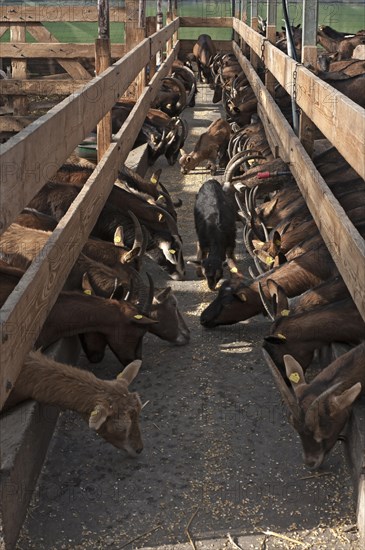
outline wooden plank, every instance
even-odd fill
[[[76,147],[95,127],[97,123],[112,107],[117,100],[126,90],[130,82],[150,59],[150,43],[146,40],[104,72],[103,77],[96,77],[80,90],[64,100],[37,121],[3,145],[3,151],[0,157],[2,186],[0,190],[0,231],[4,231],[13,220]]]
[[[180,27],[197,27],[228,28],[232,28],[232,17],[209,17],[211,18],[203,17],[184,17],[180,16]]]
[[[313,122],[331,143],[333,143],[344,158],[358,173],[361,177],[365,178],[365,110],[328,84],[319,79],[303,66],[295,62],[273,45],[266,43],[265,52],[265,64],[269,71],[273,73],[281,85],[292,95],[293,72],[297,70],[297,94],[296,101],[299,106]],[[234,19],[233,24],[234,28],[256,52],[260,52],[264,38],[250,28],[241,21]]]
[[[57,80],[59,79],[51,80],[36,79],[26,80],[21,80],[9,79],[7,80],[0,80],[0,95],[56,95],[63,96],[68,95],[74,92],[86,83],[85,80]]]
[[[12,59],[11,63],[12,69],[12,77],[19,79],[25,79],[27,76],[27,64],[26,60],[16,60]],[[12,101],[13,107],[14,115],[22,116],[28,114],[28,102],[27,97],[21,96],[19,97],[14,97]],[[17,43],[25,41],[26,34],[25,25],[20,24],[17,26],[10,26],[10,39],[16,48]]]
[[[0,38],[7,32],[10,26],[9,24],[4,24],[0,23]]]
[[[363,284],[365,277],[365,241],[351,223],[319,173],[297,137],[290,126],[281,113],[278,107],[258,77],[252,66],[244,56],[235,43],[232,44],[233,50],[258,99],[258,103],[264,111],[281,138],[283,146],[289,159],[290,168],[305,199],[308,207],[313,217],[339,271],[344,280],[353,299],[360,313],[365,321],[365,288]]]
[[[155,55],[160,50],[165,47],[166,43],[173,34],[179,29],[180,23],[181,18],[177,18],[163,28],[161,31],[157,32],[150,37],[151,43],[151,48],[150,53],[151,57]]]
[[[84,79],[88,80],[91,76],[85,68],[78,62],[74,60],[61,60],[61,58],[58,62],[70,75],[73,79]],[[51,42],[52,44],[59,43],[59,42],[42,24],[37,23],[33,24],[28,24],[27,27],[28,32],[39,42]]]
[[[266,37],[270,43],[275,44],[276,40],[276,29],[277,7],[277,0],[271,0],[267,2],[267,18]],[[276,80],[270,71],[265,72],[265,84],[271,95],[274,97],[275,93],[275,88]]]
[[[145,29],[138,26],[139,9],[138,0],[129,0],[126,5],[127,13],[125,28],[125,34],[126,46],[127,52],[133,48],[145,38]],[[136,100],[139,96],[145,84],[145,68],[143,72],[139,74],[129,88],[126,97]]]
[[[1,43],[1,57],[8,57],[14,59],[39,58],[66,59],[89,58],[94,58],[95,52],[94,45],[85,43],[59,43],[55,44],[45,43],[29,43],[23,42],[15,43]],[[123,44],[115,44],[111,46],[111,56],[114,58],[119,58],[123,56],[127,47]],[[87,77],[90,78],[89,72]]]
[[[98,162],[100,160],[110,145],[112,134],[112,122],[111,111],[109,111],[100,121],[97,126],[97,146]],[[99,75],[110,66],[111,62],[110,51],[110,40],[106,38],[98,38],[95,43],[95,62],[96,74]]]
[[[49,312],[56,300],[66,278],[85,241],[94,225],[114,182],[115,166],[119,166],[125,161],[142,125],[151,102],[155,97],[160,86],[160,79],[167,75],[178,52],[178,43],[144,92],[120,130],[115,139],[91,176],[65,215],[61,220],[37,258],[33,262],[14,291],[9,297],[1,310],[1,327],[0,354],[2,361],[2,368],[0,372],[0,408],[5,401],[6,397],[14,383],[23,363],[25,355],[33,345]],[[68,254],[62,253],[67,248]]]
[[[2,5],[0,8],[0,22],[54,22],[94,22],[98,21],[97,7],[86,3],[82,6],[76,6],[71,4],[70,6],[58,5],[48,5],[45,3],[38,3],[34,6],[18,5]],[[121,23],[125,21],[125,8],[115,7],[110,7],[110,21]]]
[[[301,59],[303,64],[309,64],[316,68],[317,62],[317,45],[318,11],[318,0],[303,0],[302,43]],[[316,128],[306,113],[302,111],[300,118],[299,138],[309,155],[312,154],[314,146],[314,137]]]

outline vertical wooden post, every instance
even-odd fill
[[[266,37],[271,43],[275,43],[276,39],[276,29],[277,7],[277,0],[267,0],[267,18]],[[276,81],[274,77],[270,72],[266,72],[265,77],[265,84],[270,94],[274,97],[275,93],[275,83]]]
[[[157,0],[156,5],[156,25],[157,31],[161,30],[163,27],[163,19],[162,4],[162,0]],[[163,54],[162,50],[157,53],[156,60],[158,66],[162,65],[163,58]]]
[[[110,42],[109,4],[109,0],[98,0],[98,38],[95,42],[95,66],[96,74],[98,75],[107,69],[111,65]],[[97,124],[97,157],[99,162],[111,143],[112,131],[112,126],[111,111],[105,115],[105,117]]]
[[[172,4],[172,0],[167,0],[167,4],[166,23],[169,24],[173,19]],[[169,39],[167,43],[166,48],[167,56],[170,53],[173,47],[173,36]]]
[[[303,29],[302,42],[302,63],[309,63],[315,67],[317,62],[317,48],[316,44],[317,40],[318,12],[318,0],[303,0],[303,18],[302,25]],[[313,151],[315,126],[307,115],[302,111],[300,119],[299,137],[308,154],[311,155]]]
[[[247,0],[241,0],[241,20],[245,23],[247,24],[248,19],[247,8],[247,4],[248,4]],[[250,54],[249,53],[249,49],[246,43],[242,37],[241,38],[241,43],[240,41],[242,52],[243,50],[244,55],[248,58]]]
[[[22,60],[15,59],[11,61],[12,71],[12,79],[26,79],[27,73],[27,62]],[[13,96],[13,114],[20,116],[28,114],[28,100],[26,96]],[[11,25],[10,28],[10,42],[26,42],[26,33],[25,24],[20,23],[15,26]]]
[[[256,0],[252,0],[251,3],[251,26],[256,32],[258,29],[258,1]],[[256,71],[259,65],[259,57],[251,48],[250,50],[250,61],[253,67],[254,67]]]
[[[146,37],[150,36],[156,32],[156,19],[154,16],[150,16],[146,18]],[[149,66],[149,80],[151,80],[154,75],[156,71],[156,56],[154,56],[150,59]]]
[[[125,35],[126,47],[127,51],[131,50],[145,38],[146,29],[138,26],[140,17],[139,14],[139,0],[126,0],[126,12]],[[145,70],[144,68],[131,85],[126,95],[130,98],[136,100],[139,96],[145,85]]]

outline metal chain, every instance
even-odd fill
[[[297,74],[297,69],[300,64],[301,63],[296,63],[294,71],[292,76],[293,80],[292,86],[293,96],[292,96],[295,103],[297,104],[297,80],[298,72]],[[301,111],[301,110],[298,105],[297,106],[297,112],[300,113]]]
[[[261,58],[260,58],[263,65],[263,67],[261,71],[264,73],[265,73],[269,70],[265,67],[265,50],[266,42],[268,42],[268,38],[264,38],[262,43],[261,46]]]

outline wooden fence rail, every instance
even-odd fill
[[[0,374],[0,405],[2,406],[17,377],[26,354],[33,345],[49,312],[53,305],[106,200],[116,177],[116,168],[125,160],[140,129],[146,114],[158,90],[160,79],[166,76],[179,48],[179,42],[144,91],[133,110],[75,201],[60,222],[45,246],[1,309],[1,328],[0,351],[2,366]],[[161,31],[144,40],[122,59],[68,98],[6,143],[0,156],[1,169],[0,212],[0,232],[4,231],[76,147],[90,132],[126,90],[131,82],[173,35],[178,30],[178,20],[175,20]]]
[[[9,141],[0,157],[1,164],[0,233],[3,232],[76,147],[106,114],[140,72],[166,44],[181,26],[198,26],[203,24],[202,18],[177,18],[159,32],[144,40],[100,76],[95,78]],[[33,344],[48,313],[110,190],[115,174],[111,166],[118,166],[127,154],[125,142],[132,143],[138,132],[150,103],[156,93],[158,82],[166,73],[179,48],[177,43],[163,66],[140,97],[136,107],[116,139],[117,143],[112,143],[82,192],[60,223],[43,251],[44,260],[34,262],[19,286],[2,309],[0,349],[3,365],[0,381],[0,403],[5,402],[7,382],[14,383],[26,353]],[[359,281],[365,280],[365,255],[364,242],[345,216],[289,126],[280,117],[277,107],[237,45],[234,41],[233,49],[258,96],[260,113],[280,129],[283,150],[322,234],[361,313],[365,317],[365,293]],[[360,131],[365,119],[365,111],[324,83],[265,41],[265,65],[283,85],[296,68],[298,76],[298,84],[304,88],[297,100],[299,105],[358,172],[364,174],[364,132]],[[264,38],[238,19],[224,18],[224,26],[231,26],[259,56]],[[331,92],[336,99],[336,109],[331,111],[307,98]],[[71,251],[69,257],[59,259],[59,250],[63,250],[66,245]],[[204,25],[218,26],[218,19],[204,19]],[[34,320],[34,304],[40,311]]]
[[[291,96],[293,96],[293,88],[294,72],[296,72],[296,102],[331,143],[335,145],[338,150],[346,160],[358,173],[361,177],[365,178],[365,110],[356,104],[331,86],[314,75],[302,65],[294,61],[268,41],[261,35],[240,20],[233,19],[233,28],[256,54],[260,56],[264,47],[265,66],[275,77]]]

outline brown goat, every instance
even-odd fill
[[[294,394],[289,389],[272,359],[264,349],[265,357],[283,399],[290,413],[290,421],[298,433],[302,442],[304,462],[311,469],[318,469],[335,444],[349,417],[353,403],[360,394],[365,392],[365,344],[363,343],[334,361],[317,375],[309,384],[306,382],[303,370],[300,364],[290,355],[284,356],[287,377],[291,382]]]
[[[230,125],[224,119],[217,119],[208,127],[207,131],[201,134],[192,152],[190,153],[186,153],[182,150],[182,156],[179,161],[181,168],[181,173],[186,174],[191,170],[192,170],[204,161],[208,159],[207,169],[210,169],[212,175],[215,175],[217,169],[216,164],[223,156],[226,153],[231,133]]]
[[[125,450],[130,456],[135,457],[142,452],[143,446],[139,423],[141,404],[138,394],[129,392],[128,387],[137,375],[141,365],[141,360],[136,360],[126,366],[114,381],[100,380],[91,373],[68,365],[62,364],[50,359],[38,352],[30,352],[27,357],[16,382],[15,386],[6,403],[5,408],[30,398],[46,404],[56,405],[64,409],[70,409],[77,412],[88,421],[89,427],[114,446]]]
[[[104,344],[109,346],[119,361],[124,365],[141,358],[142,350],[142,339],[150,324],[156,324],[154,320],[143,314],[139,308],[128,302],[102,298],[77,292],[61,292],[47,319],[40,332],[36,345],[46,347],[64,337],[75,335],[101,333]],[[23,271],[11,267],[0,260],[0,307],[4,303],[23,275]],[[83,348],[88,357],[88,349]],[[146,304],[146,308],[151,306]]]
[[[270,354],[278,368],[284,370],[283,356],[287,354],[293,355],[302,365],[306,370],[313,358],[314,351],[334,342],[342,342],[356,344],[360,343],[365,333],[365,324],[351,298],[345,299],[314,307],[309,310],[292,315],[279,316],[270,327],[270,336],[265,337],[264,347]]]

